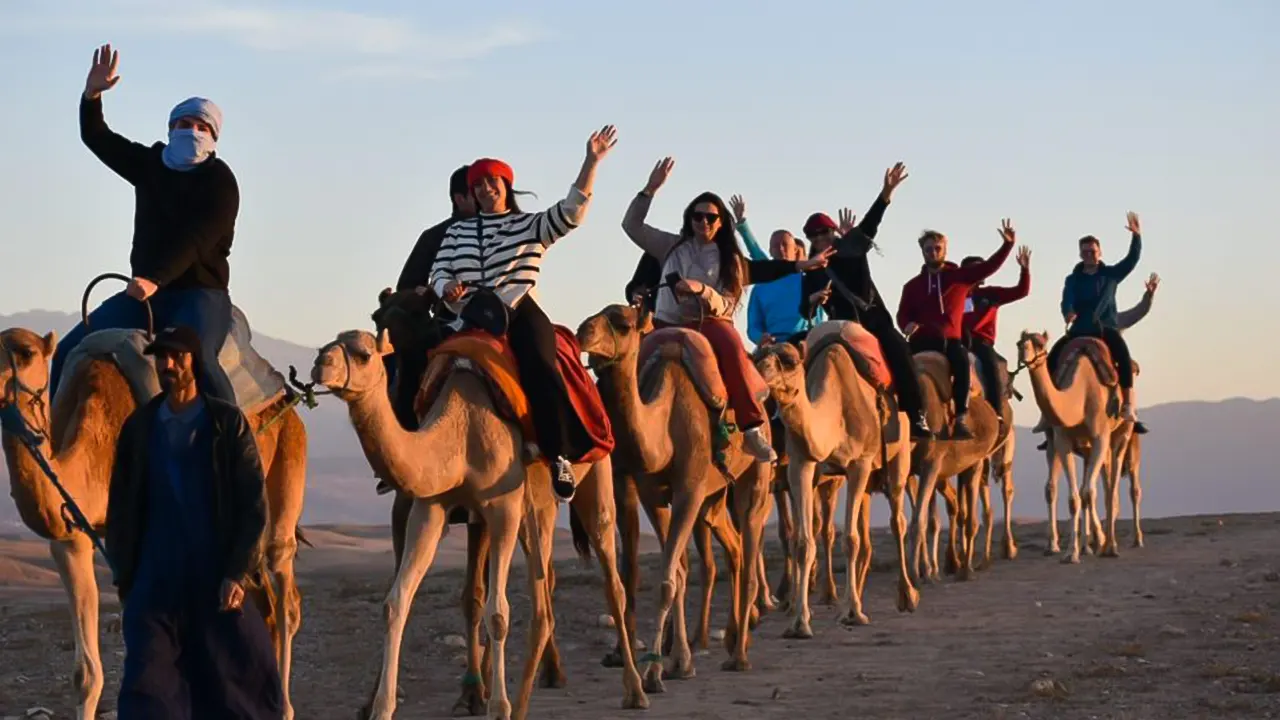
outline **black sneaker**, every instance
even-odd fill
[[[554,491],[561,501],[568,502],[572,500],[575,492],[576,480],[570,463],[564,457],[557,457],[553,464],[553,471],[552,483]]]
[[[930,439],[935,436],[928,426],[927,420],[923,411],[919,411],[916,415],[912,417],[910,424],[910,434],[913,439]]]
[[[1146,434],[1148,431],[1148,429],[1142,421],[1135,421],[1133,432],[1137,434]]]
[[[385,480],[379,478],[375,488],[376,494],[380,496],[390,493],[395,489]]]
[[[1048,442],[1049,441],[1045,440],[1035,447],[1038,450],[1043,451],[1047,450]]]
[[[973,439],[974,436],[968,424],[967,413],[961,415],[957,415],[953,424],[952,439],[963,440]]]

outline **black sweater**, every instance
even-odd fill
[[[879,195],[859,224],[851,231],[836,242],[836,254],[830,258],[827,269],[807,272],[803,277],[800,310],[802,317],[808,317],[810,312],[810,295],[823,289],[830,280],[828,269],[856,296],[873,307],[871,312],[888,314],[871,277],[867,257],[888,204]],[[868,313],[866,309],[856,308],[833,286],[831,295],[823,307],[829,319],[856,320]]]
[[[229,281],[228,262],[239,205],[239,192],[235,176],[225,162],[213,155],[198,167],[186,172],[172,170],[164,165],[160,156],[165,144],[158,142],[149,147],[129,140],[111,130],[104,120],[101,99],[87,100],[82,94],[80,104],[80,129],[82,141],[108,167],[135,187],[134,233],[130,261],[132,276],[150,279],[160,287],[227,289]]]
[[[423,231],[414,246],[403,268],[396,285],[396,290],[401,291],[429,285],[431,271],[447,231],[452,224],[465,216],[456,213],[447,219]]]

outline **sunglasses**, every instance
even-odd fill
[[[698,220],[707,224],[711,224],[719,220],[720,216],[716,213],[710,213],[698,211],[691,212],[691,220],[697,222]]]

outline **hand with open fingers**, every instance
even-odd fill
[[[1024,269],[1029,269],[1029,267],[1031,256],[1031,252],[1028,246],[1024,245],[1019,247],[1016,256],[1016,261],[1019,266]]]
[[[644,189],[644,192],[651,195],[657,192],[667,180],[674,166],[674,160],[669,156],[658,161],[651,172],[649,179]]]
[[[730,200],[730,207],[735,219],[735,223],[740,224],[745,221],[746,217],[745,215],[746,211],[745,202],[741,195],[734,194]]]
[[[599,131],[592,133],[587,144],[587,155],[594,160],[598,161],[602,159],[610,152],[617,142],[617,132],[615,126],[611,125],[606,125]]]
[[[1158,288],[1160,281],[1159,274],[1152,272],[1145,283],[1145,289],[1147,293],[1154,294]]]
[[[1001,226],[998,231],[999,234],[1005,243],[1010,244],[1014,243],[1016,240],[1016,232],[1008,218],[1002,219]]]
[[[851,209],[846,207],[840,210],[838,214],[838,231],[842,237],[846,235],[856,227],[856,217]]]
[[[702,282],[695,280],[682,279],[676,284],[675,288],[679,293],[691,295],[701,295],[705,287]]]
[[[834,254],[835,250],[834,246],[830,246],[806,259],[797,261],[796,265],[799,272],[807,272],[813,270],[818,270],[827,267],[830,257]]]
[[[890,200],[893,193],[900,184],[909,176],[903,163],[900,161],[895,163],[892,167],[885,171],[882,190],[882,197],[886,202]]]
[[[113,51],[109,43],[95,50],[92,63],[85,84],[84,96],[89,99],[96,99],[104,92],[112,88],[119,82],[120,78],[117,74],[117,70],[119,62],[118,51]]]
[[[1139,219],[1138,215],[1131,211],[1126,214],[1127,223],[1126,224],[1126,228],[1132,235],[1140,235],[1141,231]]]

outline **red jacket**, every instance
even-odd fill
[[[1012,287],[998,287],[984,286],[974,288],[970,295],[971,303],[966,303],[966,311],[963,317],[963,328],[968,331],[975,340],[994,346],[997,328],[997,314],[1000,306],[1025,298],[1030,292],[1030,278],[1028,268],[1021,268],[1018,283]]]
[[[908,281],[903,287],[896,322],[903,331],[912,322],[919,326],[917,334],[952,339],[961,339],[965,301],[973,287],[997,271],[1011,252],[1014,243],[1002,242],[1002,246],[992,256],[981,262],[963,268],[951,262],[946,262],[936,273],[923,266],[921,274]]]

